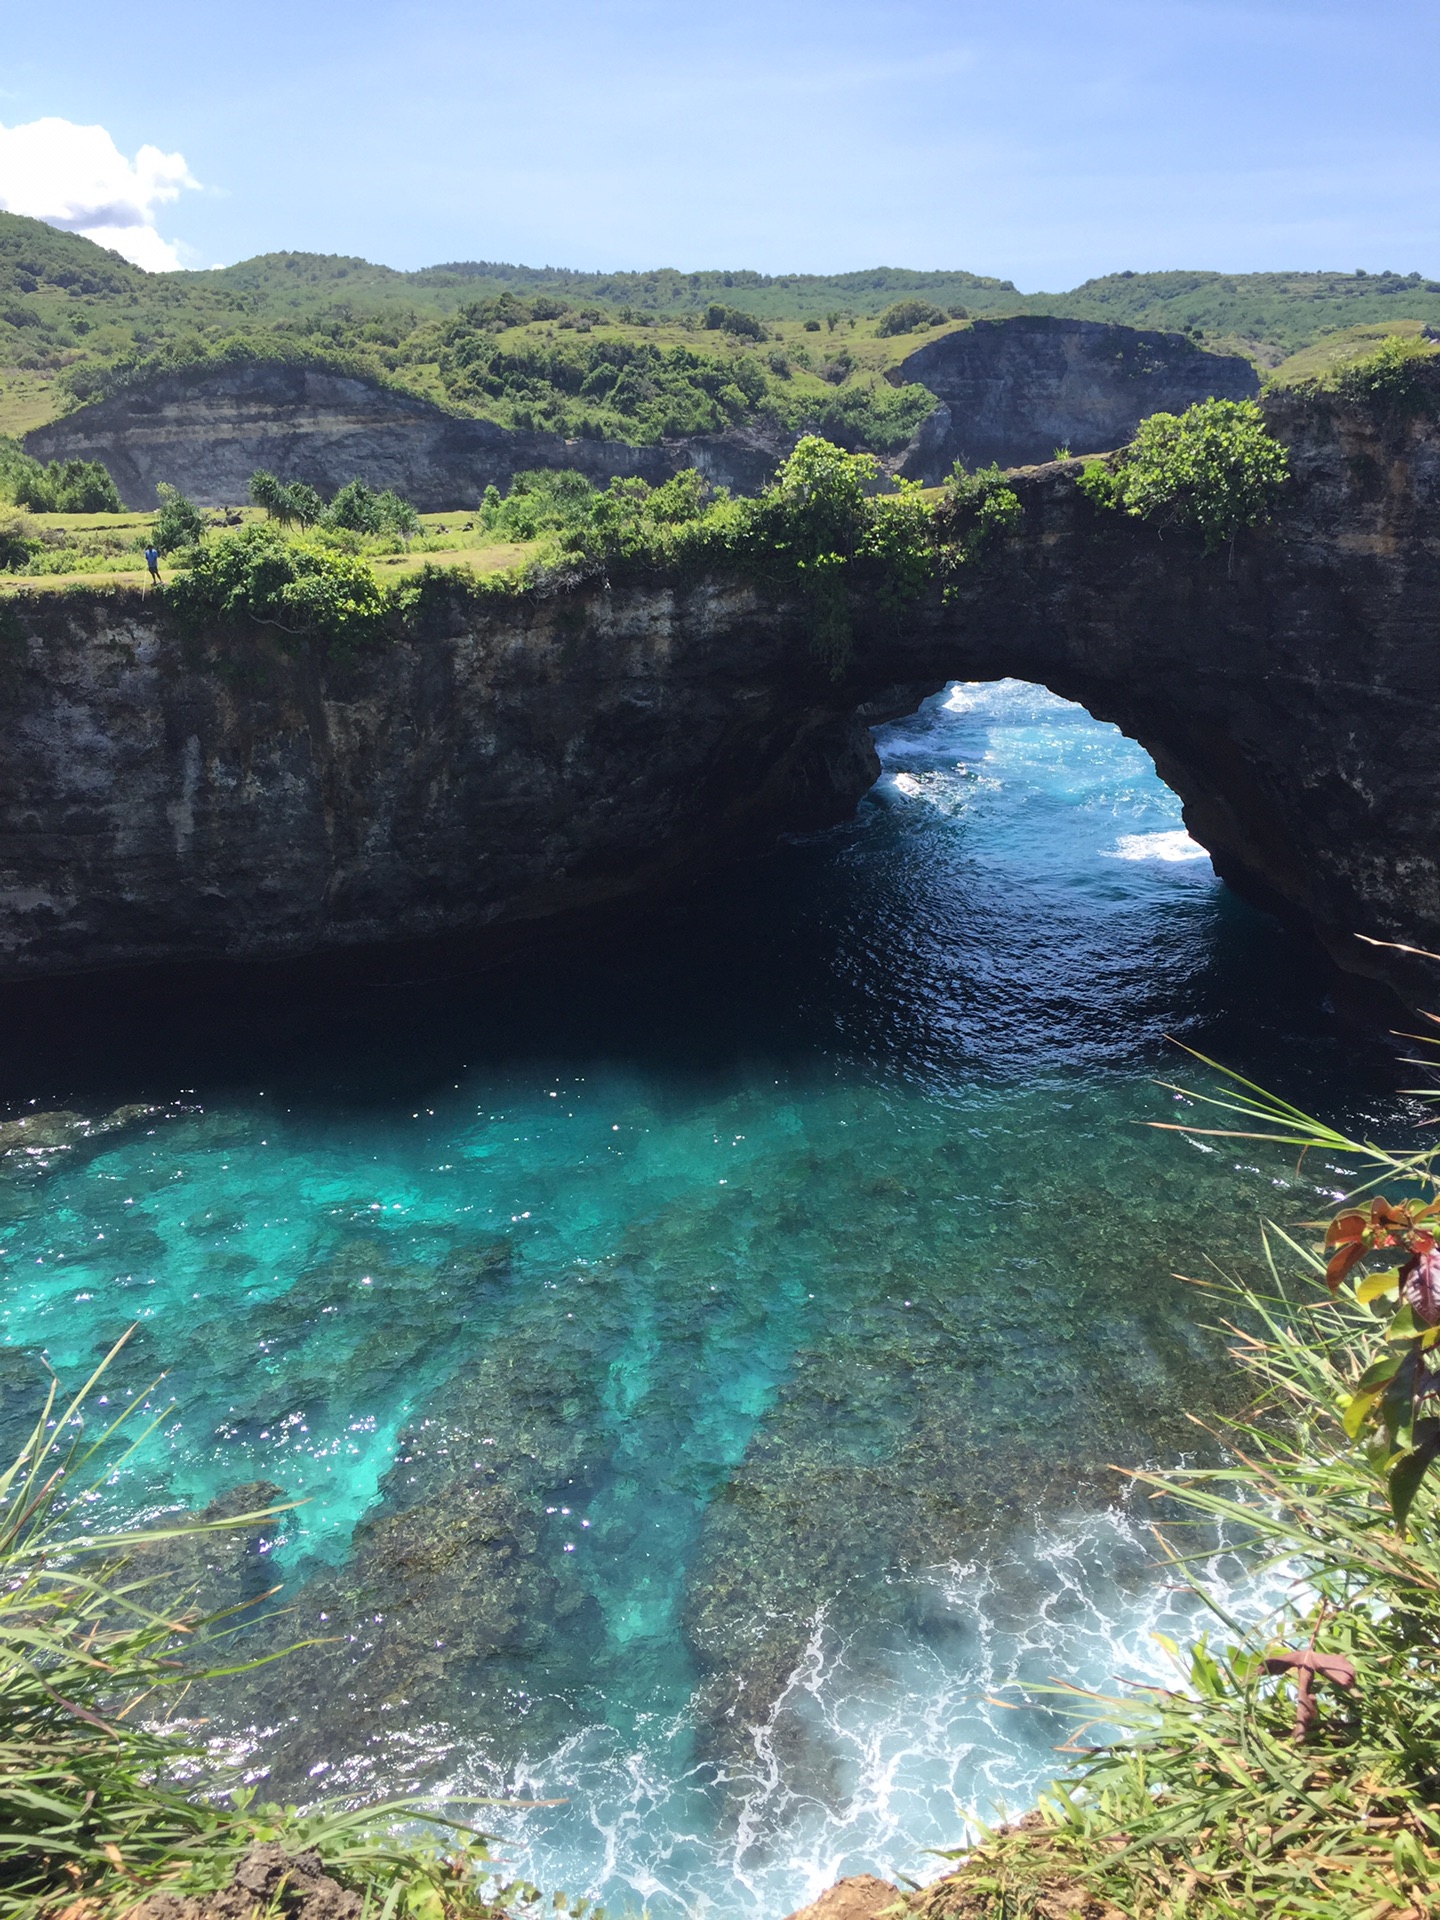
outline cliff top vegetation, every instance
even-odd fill
[[[18,517],[0,528],[0,573],[25,592],[46,574],[57,587],[106,571],[136,577],[135,558],[148,540],[172,557],[172,577],[164,591],[165,615],[197,635],[258,626],[290,639],[360,647],[405,630],[436,596],[514,594],[587,580],[689,583],[710,572],[745,576],[798,600],[815,655],[838,677],[852,657],[852,619],[860,602],[885,619],[935,587],[948,594],[955,570],[978,562],[1023,521],[1021,500],[998,467],[972,475],[959,466],[943,489],[884,477],[875,456],[805,435],[758,497],[735,499],[689,466],[658,487],[632,476],[598,490],[579,472],[544,470],[518,475],[505,497],[493,485],[458,530],[424,521],[407,502],[353,482],[326,504],[311,487],[258,472],[251,480],[252,512],[204,515],[169,488],[154,521],[132,515],[93,529],[89,560],[84,538],[42,537]],[[1179,416],[1153,415],[1128,451],[1085,466],[1077,483],[1095,507],[1200,531],[1209,551],[1267,516],[1289,468],[1255,404],[1209,400]]]
[[[284,252],[205,272],[148,274],[90,240],[0,212],[0,433],[18,435],[135,377],[242,356],[319,359],[354,368],[459,411],[509,425],[638,441],[717,429],[761,415],[884,453],[902,444],[923,413],[924,389],[893,390],[884,377],[929,334],[976,316],[1051,314],[1184,333],[1209,349],[1244,352],[1268,368],[1346,329],[1440,326],[1440,285],[1413,274],[1117,273],[1062,293],[1020,294],[1010,281],[975,274],[882,268],[837,275],[767,275],[743,271],[596,273],[463,261],[408,274],[348,257]]]

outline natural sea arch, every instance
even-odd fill
[[[1440,437],[1426,418],[1386,419],[1328,402],[1279,397],[1268,422],[1289,444],[1293,474],[1273,521],[1208,554],[1194,535],[1097,510],[1078,491],[1073,462],[1010,476],[1023,508],[1019,526],[903,608],[856,605],[853,648],[836,676],[816,656],[804,600],[732,578],[585,583],[537,594],[455,597],[402,638],[367,651],[285,646],[263,630],[183,637],[142,600],[36,600],[7,615],[9,725],[0,741],[0,980],[176,962],[302,961],[326,971],[429,940],[467,940],[495,953],[568,917],[619,906],[793,830],[844,817],[875,775],[866,719],[901,712],[947,680],[1013,678],[1042,684],[1143,743],[1224,879],[1313,933],[1342,968],[1377,970],[1380,940],[1440,946],[1440,783],[1428,695],[1440,633],[1440,550],[1431,531],[1440,488]]]

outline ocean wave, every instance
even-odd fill
[[[1209,859],[1206,849],[1193,840],[1184,828],[1121,836],[1114,847],[1105,851],[1104,857],[1134,862],[1143,861],[1159,861],[1171,864]]]
[[[1071,1731],[1067,1716],[1033,1692],[1056,1680],[1109,1693],[1126,1681],[1177,1683],[1180,1677],[1156,1636],[1192,1638],[1204,1605],[1158,1561],[1147,1528],[1122,1507],[1039,1526],[989,1545],[970,1559],[907,1576],[910,1626],[902,1633],[843,1632],[829,1608],[816,1612],[803,1652],[762,1722],[750,1728],[744,1760],[696,1761],[691,1748],[706,1704],[702,1689],[680,1716],[641,1715],[625,1732],[595,1723],[502,1779],[482,1765],[461,1765],[448,1787],[456,1797],[481,1792],[566,1801],[561,1809],[486,1813],[503,1838],[508,1870],[603,1901],[612,1916],[734,1916],[773,1920],[811,1901],[839,1877],[864,1871],[928,1881],[940,1871],[931,1849],[962,1845],[977,1823],[1025,1810],[1063,1764],[1056,1752]],[[1259,1577],[1219,1546],[1196,1574],[1233,1617],[1256,1622],[1291,1592],[1284,1569]]]

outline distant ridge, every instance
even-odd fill
[[[450,261],[409,273],[352,256],[278,251],[215,270],[150,274],[78,235],[0,211],[0,434],[18,436],[89,400],[157,374],[245,358],[343,365],[469,416],[518,430],[597,435],[644,442],[682,432],[717,431],[763,412],[784,420],[823,419],[833,436],[889,446],[910,431],[905,405],[880,388],[916,343],[913,325],[891,340],[877,318],[901,301],[920,302],[932,315],[919,329],[1022,314],[1093,320],[1182,335],[1209,351],[1242,355],[1264,370],[1349,330],[1440,327],[1440,283],[1413,273],[1307,272],[1230,275],[1214,271],[1115,272],[1065,292],[1022,294],[1010,280],[963,271],[880,266],[829,275],[710,269],[601,272],[480,260]],[[654,404],[658,358],[688,355],[710,399],[687,398],[684,421]],[[596,329],[603,329],[612,374],[597,368]],[[754,320],[747,339],[724,318],[739,314]]]

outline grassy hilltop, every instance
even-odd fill
[[[321,359],[384,379],[458,412],[512,426],[648,442],[767,417],[887,452],[903,444],[931,403],[923,388],[893,386],[885,376],[932,331],[973,318],[1040,312],[1188,333],[1214,349],[1243,352],[1270,369],[1303,350],[1326,360],[1385,331],[1440,324],[1440,284],[1414,274],[1125,272],[1090,281],[1068,293],[1023,295],[1008,281],[965,273],[882,268],[829,276],[662,270],[606,274],[481,262],[451,263],[408,274],[351,257],[279,252],[209,272],[148,274],[91,242],[32,220],[0,212],[0,435],[18,436],[77,405],[160,370],[243,356]]]

